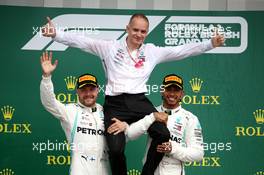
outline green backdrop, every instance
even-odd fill
[[[61,146],[66,140],[59,121],[46,112],[40,102],[39,91],[39,86],[41,78],[40,55],[45,50],[53,50],[53,56],[59,60],[59,64],[52,77],[57,98],[63,102],[74,102],[76,98],[75,91],[68,88],[64,79],[74,78],[86,71],[97,75],[101,86],[103,87],[105,79],[102,65],[97,57],[73,48],[66,48],[40,36],[38,32],[41,26],[46,23],[46,16],[50,16],[59,27],[66,27],[71,30],[79,23],[79,31],[86,32],[92,37],[114,39],[125,37],[124,30],[130,15],[136,12],[141,12],[149,16],[151,25],[149,35],[146,41],[162,46],[169,46],[178,45],[188,42],[197,42],[208,39],[213,27],[217,26],[220,32],[224,33],[227,39],[225,46],[208,53],[179,61],[160,64],[154,70],[148,83],[151,88],[148,96],[155,105],[161,104],[160,92],[157,88],[166,74],[175,73],[182,76],[185,82],[185,95],[182,106],[198,116],[202,126],[205,145],[205,158],[200,162],[186,163],[186,170],[188,175],[221,175],[226,174],[257,175],[264,174],[263,164],[264,108],[263,104],[264,70],[263,24],[264,12],[245,12],[161,11],[108,10],[13,7],[0,6],[1,59],[0,70],[1,83],[0,100],[0,175],[8,173],[33,175],[38,174],[44,175],[67,174],[69,167],[69,153]],[[145,147],[146,135],[137,140],[129,142],[126,149],[128,166],[130,174],[139,174],[142,166],[142,159]],[[98,102],[103,104],[103,91],[101,90]],[[190,34],[191,29],[196,29]]]

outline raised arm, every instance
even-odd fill
[[[156,57],[158,63],[169,61],[172,61],[179,60],[193,56],[199,55],[208,51],[216,47],[222,46],[224,44],[225,40],[224,36],[219,34],[216,30],[215,34],[216,33],[214,37],[207,41],[196,43],[191,43],[178,46],[160,47],[155,47],[154,49],[154,53]]]
[[[53,65],[52,62],[52,52],[48,53],[49,52],[44,52],[40,58],[40,61],[43,73],[41,82],[40,87],[40,93],[41,101],[46,110],[56,117],[57,118],[61,120],[67,120],[65,105],[59,102],[55,97],[53,84],[51,80],[51,76],[53,71],[56,69],[58,63],[57,59]]]
[[[52,37],[54,41],[64,44],[68,46],[78,48],[84,51],[98,56],[102,59],[104,59],[109,53],[109,48],[113,45],[114,41],[107,41],[99,39],[93,39],[83,34],[85,33],[79,34],[75,32],[56,30],[56,28],[49,17],[47,17],[47,24],[42,27],[42,35],[46,37]]]

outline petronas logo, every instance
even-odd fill
[[[133,170],[129,170],[127,173],[127,175],[140,175],[141,173],[141,172],[135,169],[131,169]]]
[[[13,170],[12,172],[12,169],[5,168],[7,169],[2,169],[4,170],[0,171],[0,175],[14,175],[15,174]]]

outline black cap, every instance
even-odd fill
[[[163,84],[165,88],[170,87],[168,86],[174,85],[181,89],[182,91],[183,89],[183,79],[179,76],[175,74],[168,74],[170,75],[166,75],[163,80]]]
[[[84,74],[80,76],[79,75],[77,82],[77,89],[79,89],[87,85],[92,85],[98,87],[97,80],[97,79],[94,75],[90,74]]]

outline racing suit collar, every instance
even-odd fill
[[[171,111],[171,115],[178,112],[181,108],[182,109],[181,105],[180,105],[177,107],[173,109],[169,109],[165,108],[163,104],[162,103],[161,109],[163,112],[167,111]]]
[[[77,100],[77,104],[82,108],[87,109],[90,113],[98,111],[97,110],[97,104],[94,105],[94,107],[88,107],[84,105],[81,103],[80,102],[78,98]]]

